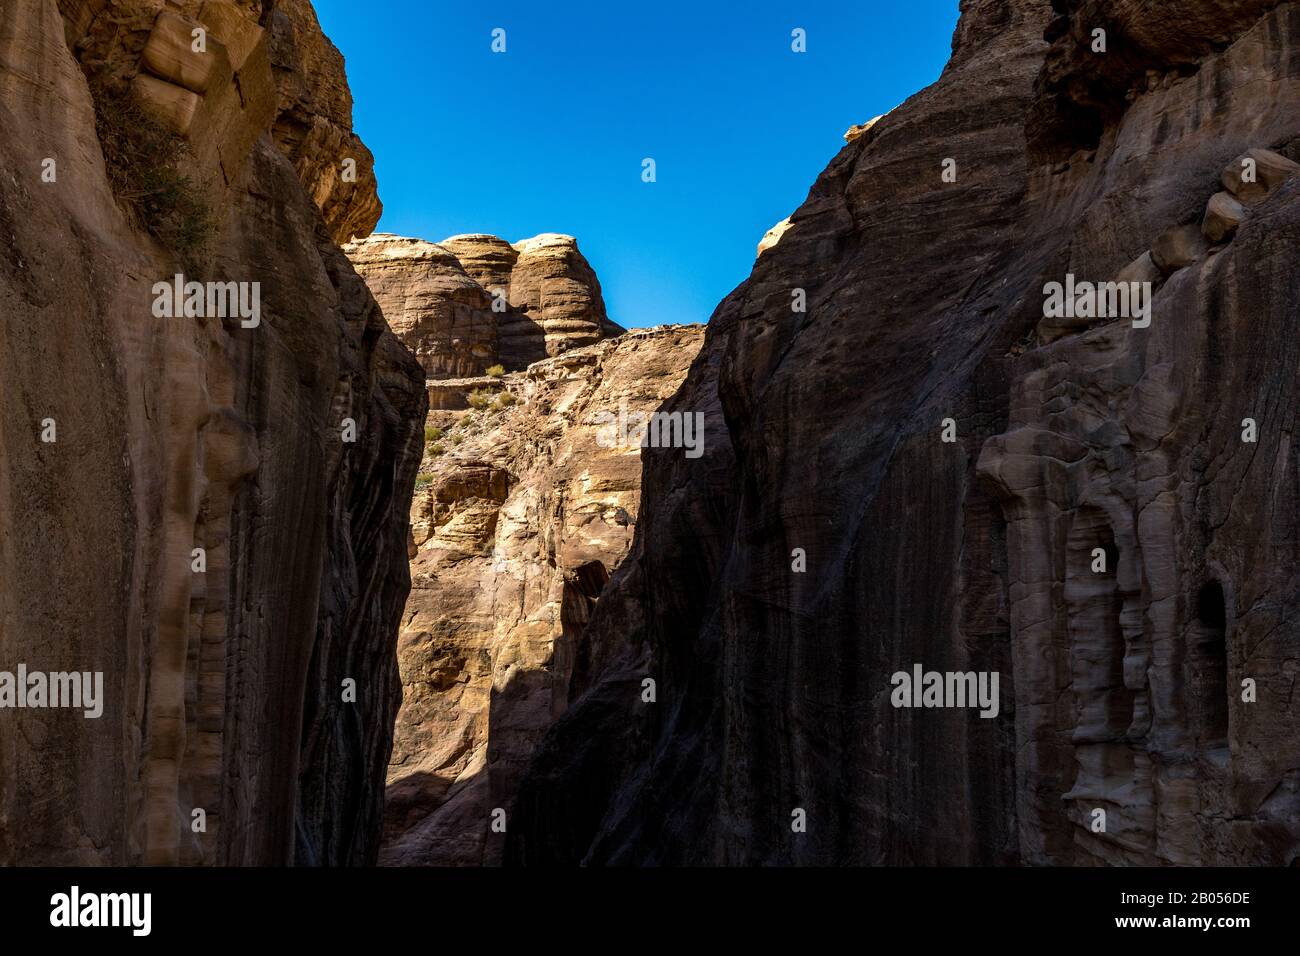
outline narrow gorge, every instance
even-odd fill
[[[1300,1],[1178,0],[1176,14],[1142,0],[962,0],[949,60],[935,84],[855,127],[792,215],[759,238],[752,271],[703,323],[625,329],[607,314],[595,236],[462,234],[435,242],[383,232],[375,158],[356,133],[345,65],[308,0],[0,0],[0,565],[0,668],[103,674],[102,712],[0,705],[0,864],[62,866],[497,866],[646,865],[1297,866],[1300,856],[1300,142]],[[997,676],[995,708],[899,706],[890,676],[917,670]],[[652,420],[673,440],[642,439]]]
[[[425,456],[411,513],[412,590],[397,646],[404,690],[389,771],[381,863],[396,865],[474,865],[498,863],[503,844],[489,825],[494,810],[508,808],[537,743],[599,668],[604,649],[586,642],[583,631],[601,591],[630,549],[639,513],[641,450],[635,442],[606,440],[601,414],[650,415],[677,391],[703,339],[703,327],[675,326],[626,332],[607,318],[598,279],[572,237],[548,234],[512,244],[486,234],[453,237],[438,244],[379,234],[345,248],[402,341],[419,357],[428,377],[429,404]]]

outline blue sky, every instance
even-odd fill
[[[441,2],[437,0],[314,0],[324,29],[346,57],[356,129],[374,153],[385,213],[378,229],[435,241],[458,233],[487,232],[514,241],[543,232],[572,233],[598,273],[610,317],[626,327],[706,321],[717,303],[749,274],[760,236],[801,204],[816,177],[843,144],[844,130],[890,109],[937,78],[949,54],[959,0],[837,0],[833,2],[625,2]],[[791,30],[806,30],[807,53],[791,52]],[[657,183],[642,183],[642,159],[656,160]],[[506,53],[492,53],[492,30],[506,30]]]

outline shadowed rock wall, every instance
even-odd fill
[[[1249,198],[1231,187],[1241,156],[1260,148],[1294,160],[1300,148],[1300,4],[1195,0],[1162,8],[1118,1],[966,0],[943,77],[851,139],[710,322],[703,350],[668,408],[717,411],[702,460],[663,450],[646,453],[640,520],[631,553],[603,592],[585,634],[611,658],[542,744],[511,811],[506,862],[829,864],[1293,863],[1300,854],[1297,713],[1290,700],[1297,631],[1296,328],[1300,298],[1300,179],[1284,174]],[[1120,276],[1152,282],[1150,326],[1136,329],[1128,316],[1055,327],[1043,319],[1046,283]],[[892,673],[925,669],[1000,673],[1000,712],[988,720],[971,708],[904,709],[891,705]],[[1094,28],[1109,28],[1107,53],[1091,53]],[[806,290],[807,313],[792,312],[792,290]],[[1256,442],[1242,441],[1245,418],[1259,423]],[[647,676],[659,687],[654,704],[641,694]]]
[[[103,672],[105,712],[96,720],[69,709],[0,710],[0,862],[31,864],[358,864],[375,859],[384,772],[399,692],[393,643],[409,580],[405,557],[408,506],[419,461],[425,402],[422,369],[396,339],[333,238],[352,217],[294,167],[338,164],[328,145],[306,146],[290,161],[271,134],[282,105],[270,66],[273,20],[308,4],[9,1],[0,11],[0,224],[6,247],[0,272],[0,667]],[[260,322],[207,312],[180,318],[159,310],[155,284],[182,272],[197,282],[260,283]],[[174,185],[187,232],[161,234],[134,194],[161,177]],[[285,54],[277,72],[329,72],[334,90],[346,89],[339,59],[317,66]],[[176,154],[121,153],[156,124]],[[310,18],[295,25],[298,50],[328,46]],[[184,42],[201,26],[209,36],[203,53]],[[355,703],[343,701],[344,679],[357,682]],[[339,129],[351,121],[336,110],[327,120]],[[43,440],[47,418],[57,426],[56,440]]]

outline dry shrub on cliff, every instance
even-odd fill
[[[478,410],[486,409],[491,403],[492,397],[491,393],[480,389],[475,389],[468,393],[466,397],[471,409]]]
[[[96,127],[114,195],[133,219],[179,257],[185,266],[192,269],[204,259],[215,232],[215,222],[195,183],[181,171],[186,154],[185,144],[180,137],[157,122],[123,91],[95,89]]]

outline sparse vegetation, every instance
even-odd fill
[[[517,399],[514,394],[508,391],[504,391],[498,394],[492,406],[498,410],[504,409],[516,403]]]
[[[466,395],[468,403],[473,410],[483,410],[489,407],[492,401],[492,393],[479,389],[474,389]]]
[[[444,446],[440,443],[433,443],[428,446],[426,450],[430,457],[437,457],[441,455],[445,452]]]
[[[432,483],[434,479],[434,476],[429,474],[418,474],[415,483],[415,489],[418,491],[426,490]]]
[[[425,443],[428,444],[440,440],[444,434],[443,429],[437,426],[427,426],[424,431]]]
[[[95,93],[96,127],[113,192],[129,216],[179,257],[188,270],[197,268],[206,257],[216,230],[216,221],[200,194],[199,188],[182,170],[188,149],[182,138],[159,123],[125,92],[99,88]]]
[[[505,373],[504,365],[496,364],[489,367],[486,371],[487,375],[494,378],[501,378]]]

